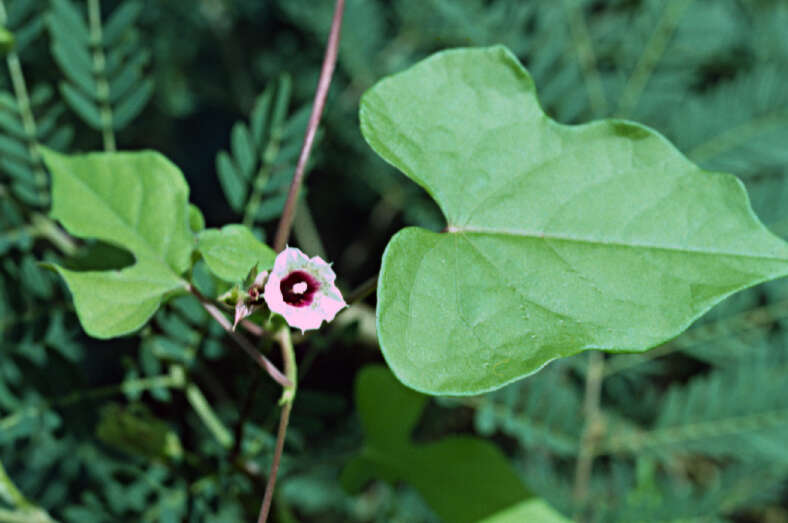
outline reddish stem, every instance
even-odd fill
[[[331,28],[316,92],[310,117],[304,140],[286,202],[275,236],[274,249],[278,252],[284,249],[287,243],[292,225],[298,196],[303,180],[305,170],[311,151],[317,129],[322,115],[331,81],[336,64],[344,6],[344,0],[337,0],[335,6]]]

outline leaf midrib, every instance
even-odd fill
[[[622,241],[606,240],[576,236],[564,235],[556,233],[549,233],[542,231],[530,231],[518,229],[471,227],[466,226],[460,227],[449,225],[446,230],[450,234],[476,234],[524,238],[540,240],[550,240],[572,242],[606,246],[661,250],[694,254],[709,255],[716,255],[782,261],[788,263],[788,257],[771,256],[763,254],[741,253],[712,249],[703,249],[670,245],[660,245],[641,243],[626,243]]]

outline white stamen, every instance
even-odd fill
[[[300,282],[295,284],[294,284],[292,288],[292,292],[296,294],[302,294],[307,291],[308,285],[306,282]]]

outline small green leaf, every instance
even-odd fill
[[[22,160],[26,162],[31,162],[29,151],[23,142],[17,140],[5,135],[0,135],[0,153],[14,157],[18,160]]]
[[[0,25],[0,56],[3,56],[14,48],[14,35],[8,30]]]
[[[354,492],[360,490],[372,477],[391,482],[404,481],[414,486],[445,522],[475,522],[531,497],[504,455],[493,445],[482,439],[464,436],[451,436],[426,444],[413,444],[410,436],[426,405],[428,398],[399,384],[391,373],[382,366],[368,366],[361,370],[356,380],[355,393],[357,408],[366,439],[364,448],[359,455],[347,464],[339,479],[345,488]]]
[[[97,98],[97,92],[96,85],[93,75],[93,66],[91,58],[86,49],[77,46],[68,40],[54,40],[52,46],[52,53],[55,59],[68,78],[85,93],[89,94],[92,98]]]
[[[216,158],[216,167],[218,178],[227,199],[233,209],[238,212],[242,209],[246,198],[247,186],[238,171],[233,161],[226,151],[220,151]]]
[[[383,354],[396,375],[409,386],[432,394],[474,394],[495,389],[538,370],[551,360],[585,350],[644,351],[679,334],[715,304],[736,291],[788,274],[788,245],[766,229],[753,213],[741,182],[732,175],[704,171],[690,162],[662,136],[641,124],[609,119],[578,126],[561,125],[548,118],[539,107],[532,78],[509,51],[501,46],[479,49],[457,49],[436,54],[406,71],[380,81],[363,96],[360,115],[362,134],[375,151],[421,186],[436,200],[448,222],[445,234],[408,227],[394,236],[384,252],[378,290],[378,332]]]
[[[142,76],[142,72],[141,67],[136,64],[126,62],[119,70],[109,81],[110,94],[109,99],[110,103],[114,104],[119,100],[128,96],[141,80]]]
[[[255,156],[255,150],[252,142],[252,138],[246,125],[241,122],[237,122],[232,128],[231,137],[231,145],[232,153],[244,178],[249,179],[252,177],[253,171],[257,163]]]
[[[221,229],[207,229],[198,234],[198,248],[210,270],[218,277],[229,282],[241,282],[247,277],[251,269],[256,265],[258,270],[269,270],[272,266],[277,255],[271,248],[257,240],[249,229],[242,225],[233,224],[225,226]]]
[[[126,127],[135,117],[139,115],[152,96],[154,88],[154,82],[150,79],[146,79],[131,93],[125,98],[119,102],[115,109],[113,123],[114,129],[120,130]]]
[[[51,29],[57,29],[66,37],[80,44],[87,44],[90,32],[86,24],[82,11],[69,0],[51,0],[51,6],[50,23]]]
[[[264,135],[273,93],[273,85],[269,84],[264,91],[256,100],[250,116],[250,124],[253,143],[256,149],[262,149],[264,145]]]
[[[102,128],[102,122],[99,110],[95,103],[80,91],[66,82],[61,82],[59,86],[64,99],[73,110],[90,126],[94,129],[99,130]]]
[[[45,18],[41,16],[36,16],[29,23],[17,29],[14,33],[14,40],[15,38],[14,48],[18,54],[23,53],[31,43],[35,41],[42,33],[45,27]]]
[[[132,0],[121,3],[119,7],[113,11],[104,27],[102,36],[105,47],[112,47],[123,35],[126,31],[132,27],[143,10],[143,6],[140,2]]]
[[[165,294],[185,287],[186,283],[178,276],[189,267],[193,241],[188,222],[188,187],[179,169],[162,155],[151,151],[114,153],[94,153],[68,157],[42,147],[43,158],[52,175],[52,217],[59,220],[69,233],[80,238],[93,238],[118,245],[130,251],[137,263],[121,270],[77,272],[56,265],[72,293],[80,322],[87,333],[98,338],[107,338],[129,333],[142,326],[156,310]]]
[[[198,207],[193,204],[189,204],[189,222],[191,231],[195,233],[202,231],[205,227],[205,220],[203,215],[201,211]]]

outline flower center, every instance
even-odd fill
[[[292,272],[280,281],[280,288],[284,302],[292,306],[299,307],[305,307],[312,303],[314,294],[320,287],[319,282],[307,272],[299,270]]]

